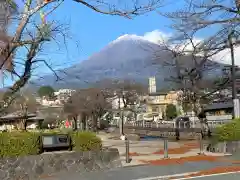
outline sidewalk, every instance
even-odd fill
[[[106,147],[113,148],[117,148],[119,151],[123,166],[132,166],[156,163],[158,161],[164,160],[163,141],[160,140],[156,141],[130,141],[130,148],[129,152],[131,161],[130,163],[126,163],[125,161],[125,157],[126,149],[125,142],[126,141],[109,139],[111,135],[105,136],[106,135],[101,135],[101,139],[103,140],[103,146]],[[173,159],[190,157],[195,158],[193,157],[199,158],[199,156],[200,150],[198,141],[187,141],[171,142],[172,141],[168,142],[168,155],[169,159]],[[222,157],[231,154],[215,153],[207,152],[203,152],[205,156],[214,157]]]

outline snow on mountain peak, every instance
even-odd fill
[[[112,44],[122,41],[129,41],[127,40],[132,41],[146,41],[142,36],[138,36],[133,34],[125,34],[119,37],[115,40],[110,43],[111,44]]]

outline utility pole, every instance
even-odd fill
[[[233,108],[233,119],[235,118],[239,118],[240,116],[239,103],[239,99],[237,98],[236,87],[236,70],[235,65],[234,48],[232,36],[234,32],[233,30],[229,35],[228,38],[230,48],[231,52],[231,71],[232,87],[232,92],[233,106],[234,110]]]
[[[120,136],[123,135],[123,125],[124,127],[123,118],[123,110],[121,106],[121,99],[122,98],[118,97],[118,108],[119,112],[118,110],[120,118],[119,120],[121,121],[118,122],[119,124]]]
[[[120,114],[120,135],[124,135],[124,116],[123,112],[124,112],[122,108],[121,107]]]

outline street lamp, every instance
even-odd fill
[[[230,31],[232,32],[228,35],[229,48],[230,46],[231,54],[231,71],[232,87],[232,91],[233,107],[234,107],[233,114],[233,118],[239,118],[240,116],[239,103],[239,99],[237,98],[236,87],[236,71],[235,64],[234,49],[234,45],[236,41],[236,36],[232,36],[234,35],[234,31]]]

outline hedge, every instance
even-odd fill
[[[0,158],[5,157],[13,157],[31,155],[36,155],[41,153],[41,137],[42,135],[63,134],[68,134],[71,138],[71,147],[72,145],[74,151],[92,151],[101,150],[102,146],[102,142],[100,138],[97,137],[95,133],[82,131],[80,132],[45,132],[47,133],[41,132],[8,132],[0,133]]]
[[[69,132],[65,131],[49,131],[48,132],[44,132],[40,133],[43,135],[60,134],[66,134],[70,136],[71,140],[71,145],[73,150],[76,151],[85,151],[100,150],[102,147],[102,142],[100,138],[96,136],[96,134],[92,132],[88,131],[73,131]]]
[[[12,157],[30,155],[35,155],[40,153],[40,140],[39,135],[38,133],[20,132],[3,132],[5,133],[0,133],[0,157]]]
[[[214,140],[217,141],[221,141],[219,142],[226,141],[239,141],[240,139],[240,119],[236,119],[232,120],[232,122],[228,123],[216,128],[214,135]]]
[[[96,151],[101,149],[102,147],[102,142],[100,138],[96,136],[96,134],[91,132],[85,131],[75,132],[71,134],[73,149],[73,150],[78,151],[90,151],[92,150]]]

